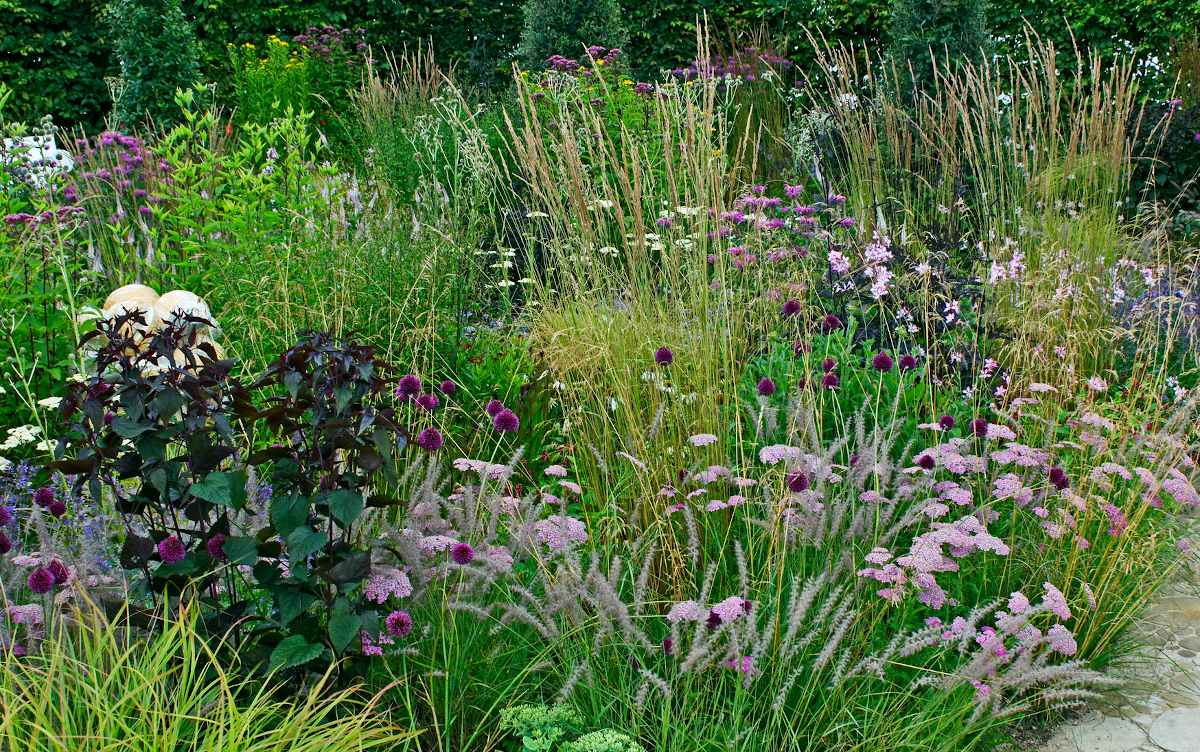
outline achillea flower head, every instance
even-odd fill
[[[872,357],[872,367],[881,373],[890,372],[894,365],[892,357],[886,353],[881,352]]]
[[[391,636],[402,638],[411,633],[413,626],[413,620],[410,614],[404,610],[397,610],[390,613],[385,620],[386,629]]]
[[[160,541],[157,545],[157,550],[162,561],[166,564],[173,564],[183,560],[186,555],[186,548],[180,539],[176,535],[172,535]]]
[[[718,437],[712,434],[701,433],[690,436],[688,440],[691,445],[695,447],[702,447],[717,443]]]
[[[757,387],[758,394],[762,396],[768,397],[774,394],[777,388],[775,383],[768,377],[764,377],[758,382]]]
[[[417,436],[416,443],[422,448],[429,452],[434,452],[441,448],[444,444],[444,438],[438,429],[433,427],[428,427],[421,431]]]
[[[470,563],[473,559],[475,554],[473,549],[468,543],[456,543],[451,549],[450,554],[452,560],[459,565],[465,565]]]
[[[485,410],[488,415],[493,418],[498,414],[506,409],[502,402],[496,399],[490,399],[486,406]]]
[[[32,571],[27,580],[27,584],[30,590],[36,594],[46,594],[52,589],[55,583],[54,575],[46,568],[42,567],[38,567]]]
[[[54,491],[51,487],[45,486],[35,490],[33,496],[33,500],[36,505],[47,509],[56,499]]]
[[[439,406],[440,401],[436,394],[430,393],[425,393],[420,395],[416,399],[416,404],[424,410],[431,412]]]
[[[1043,597],[1042,605],[1061,619],[1065,621],[1070,619],[1072,615],[1064,595],[1060,590],[1048,581],[1043,583],[1045,593]]]
[[[502,433],[512,433],[518,430],[520,423],[518,418],[511,410],[505,409],[493,416],[493,424],[494,428]]]
[[[800,302],[794,299],[789,299],[782,305],[782,315],[786,318],[796,317],[801,311],[801,306]]]
[[[223,560],[227,559],[223,546],[227,538],[225,534],[218,532],[211,536],[205,543],[205,549],[209,556],[216,560]]]
[[[657,349],[654,354],[654,359],[657,365],[662,366],[667,366],[672,364],[674,357],[673,351],[669,348],[664,346]]]
[[[1073,634],[1064,626],[1060,624],[1055,624],[1048,631],[1046,636],[1049,643],[1050,649],[1065,656],[1073,656],[1077,651],[1077,644]]]
[[[60,585],[66,583],[70,578],[70,572],[67,566],[61,560],[55,559],[48,565],[47,570],[52,576],[55,585]]]

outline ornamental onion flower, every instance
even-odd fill
[[[917,360],[912,354],[903,354],[899,360],[899,367],[901,371],[909,371],[915,369],[918,364]]]
[[[518,430],[520,423],[518,417],[510,410],[504,409],[493,417],[493,424],[494,428],[502,433],[512,433]]]
[[[385,623],[388,633],[395,637],[404,637],[411,633],[413,626],[413,620],[411,616],[407,611],[402,610],[398,610],[390,613],[385,619]]]
[[[55,559],[48,565],[47,570],[51,575],[55,585],[60,585],[66,583],[70,577],[70,572],[66,565],[61,560]]]
[[[55,583],[53,574],[47,569],[42,567],[38,567],[32,571],[27,580],[27,584],[31,591],[37,594],[46,594],[52,589]]]
[[[822,329],[824,333],[828,334],[843,328],[843,323],[835,314],[827,314],[822,322]]]
[[[56,497],[54,491],[51,487],[45,486],[35,490],[33,496],[33,500],[36,505],[46,509],[55,501]]]
[[[491,417],[494,417],[501,412],[506,409],[503,404],[503,403],[496,399],[490,399],[485,408],[486,413]]]
[[[449,379],[445,379],[438,386],[438,390],[444,395],[448,397],[454,395],[457,389],[455,382]]]
[[[470,563],[474,557],[474,550],[468,543],[457,543],[451,549],[450,555],[453,561],[460,565],[465,565]]]
[[[769,397],[775,393],[777,389],[776,384],[768,377],[764,377],[758,382],[757,387],[758,394],[765,397]]]
[[[789,299],[782,305],[782,315],[786,318],[794,317],[799,314],[801,310],[801,306],[800,302],[794,299]]]
[[[162,561],[166,564],[173,564],[183,560],[186,555],[186,548],[180,539],[176,535],[172,535],[160,541],[157,545],[157,550]]]
[[[226,559],[226,555],[222,547],[227,539],[225,534],[218,532],[210,537],[205,543],[205,549],[209,556],[216,560],[222,560]]]
[[[655,351],[654,358],[657,365],[662,366],[667,366],[673,363],[674,356],[673,352],[670,348],[663,346],[665,347],[660,347]]]
[[[422,383],[419,377],[411,373],[403,376],[399,381],[396,390],[396,396],[406,401],[410,400],[422,390]]]
[[[444,438],[438,429],[432,427],[428,427],[420,432],[417,437],[416,442],[419,446],[429,452],[434,452],[441,448],[444,444]]]
[[[893,366],[893,359],[887,353],[881,352],[872,357],[872,367],[881,373],[890,372]]]

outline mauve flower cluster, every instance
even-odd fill
[[[305,32],[294,37],[293,41],[304,49],[307,54],[328,63],[359,64],[365,59],[368,49],[366,41],[366,30],[362,28],[351,30],[347,28],[338,29],[332,26],[314,27],[308,28]]]
[[[794,67],[793,61],[770,50],[761,50],[752,46],[740,48],[733,54],[723,55],[715,55],[703,60],[695,60],[686,67],[672,68],[671,75],[684,80],[724,79],[738,79],[749,84],[774,75],[778,76]]]

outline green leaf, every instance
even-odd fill
[[[255,563],[257,556],[257,541],[250,537],[229,537],[223,542],[222,549],[232,565],[242,565]]]
[[[232,472],[212,472],[199,482],[194,484],[190,488],[190,493],[197,498],[219,505],[232,507],[239,510],[246,500],[245,484],[247,479],[243,471]]]
[[[364,503],[362,496],[357,492],[344,489],[332,492],[329,496],[327,502],[332,516],[344,527],[349,527],[363,511]]]
[[[362,621],[360,615],[352,612],[346,599],[340,597],[335,605],[329,621],[329,632],[332,644],[336,652],[342,653],[351,641],[361,631]]]
[[[306,527],[298,527],[287,538],[287,544],[288,554],[293,563],[303,562],[309,555],[323,548],[326,542],[326,536],[319,532],[314,531]]]
[[[153,424],[143,424],[122,416],[118,416],[112,422],[112,427],[115,433],[123,438],[132,439],[154,429]]]
[[[292,635],[280,642],[271,653],[270,664],[272,669],[285,669],[304,664],[318,657],[324,650],[323,645],[310,643],[301,635]]]
[[[306,610],[311,604],[317,600],[315,596],[293,588],[285,587],[275,588],[275,597],[279,612],[279,619],[282,625],[287,625]]]
[[[285,537],[308,520],[309,503],[307,498],[298,494],[276,496],[271,500],[270,515],[271,521],[277,532]]]

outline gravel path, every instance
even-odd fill
[[[1193,576],[1165,588],[1136,627],[1138,639],[1149,647],[1118,674],[1127,682],[1083,716],[1060,727],[1040,748],[1040,752],[1200,752],[1200,590]]]

